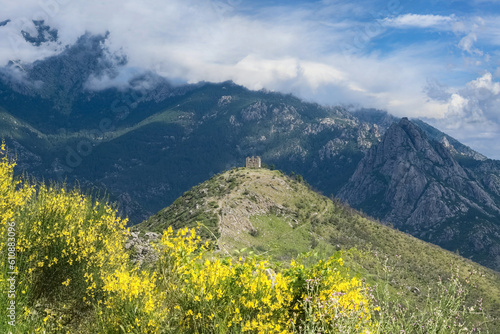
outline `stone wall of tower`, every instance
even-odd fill
[[[258,155],[257,157],[251,156],[253,157],[247,157],[246,160],[246,167],[249,168],[261,168],[261,159]]]

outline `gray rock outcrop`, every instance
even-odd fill
[[[432,140],[415,124],[404,117],[399,123],[395,123],[388,129],[380,143],[369,150],[346,185],[339,191],[339,197],[355,207],[398,228],[425,240],[435,243],[451,250],[458,250],[464,255],[490,266],[499,260],[491,257],[499,243],[500,228],[499,173],[498,166],[485,166],[489,161],[477,161],[468,168],[462,166],[442,143]],[[490,234],[482,233],[486,229]]]

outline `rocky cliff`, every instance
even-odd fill
[[[500,203],[498,195],[498,171],[496,162],[473,160],[469,167],[462,166],[447,148],[439,142],[432,140],[417,126],[407,119],[403,119],[398,123],[394,123],[385,134],[381,142],[370,149],[361,161],[349,181],[339,192],[339,197],[359,209],[385,222],[393,224],[397,228],[452,250],[457,250],[462,254],[500,270]]]

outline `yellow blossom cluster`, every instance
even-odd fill
[[[15,166],[15,162],[11,162],[7,157],[5,143],[2,142],[0,149],[0,225],[2,235],[6,234],[7,225],[15,220],[19,214],[20,210],[30,198],[34,191],[33,187],[28,184],[23,184],[19,181],[14,181],[13,174],[14,174],[13,170]]]
[[[321,332],[341,333],[334,328],[342,328],[343,324],[355,328],[357,333],[365,333],[375,326],[371,323],[370,303],[365,294],[364,284],[359,279],[350,277],[340,257],[333,257],[326,261],[319,261],[316,265],[306,268],[293,260],[289,269],[277,273],[268,261],[256,257],[238,258],[221,258],[208,250],[206,245],[202,245],[194,230],[180,229],[175,236],[171,227],[164,234],[158,246],[161,255],[156,272],[162,273],[160,282],[164,283],[166,293],[170,298],[169,302],[175,304],[172,309],[183,331],[188,332],[213,333],[223,331],[238,333],[276,333],[305,332],[306,328],[325,329]]]
[[[110,207],[97,202],[93,203],[89,198],[83,196],[76,190],[68,192],[63,188],[41,184],[37,189],[36,200],[31,201],[26,204],[20,214],[21,218],[18,224],[17,250],[21,259],[22,272],[26,274],[24,281],[34,293],[48,295],[63,288],[69,291],[79,291],[84,290],[87,304],[90,305],[91,300],[102,298],[100,290],[103,284],[102,279],[106,272],[127,261],[127,255],[123,248],[124,232],[124,226],[126,222],[117,217],[115,211]],[[46,283],[50,276],[50,286]]]
[[[137,268],[130,268],[124,265],[111,274],[104,278],[104,285],[103,289],[106,293],[103,311],[99,312],[102,325],[108,331],[114,331],[119,332],[121,329],[128,333],[157,333],[159,332],[163,314],[162,309],[163,303],[161,298],[162,296],[156,285],[156,275],[145,271],[137,272]]]
[[[104,296],[103,285],[103,278],[128,261],[128,256],[124,249],[125,229],[126,220],[120,219],[113,208],[81,194],[77,189],[68,191],[62,186],[52,185],[48,186],[43,183],[37,185],[25,178],[15,179],[13,169],[15,164],[6,157],[5,147],[2,143],[0,152],[2,156],[0,164],[0,213],[2,242],[11,233],[15,244],[16,282],[15,281],[17,307],[25,310],[24,314],[32,315],[28,318],[19,320],[26,324],[37,321],[32,314],[42,314],[43,310],[34,310],[35,306],[40,304],[40,300],[49,300],[54,304],[66,302],[76,305],[84,303],[90,309],[94,303],[102,302]],[[63,315],[58,313],[58,307],[50,307],[50,313],[41,320],[39,330],[59,327],[54,325],[53,320],[59,323]],[[0,287],[4,290],[8,273],[11,272],[7,261],[0,261]],[[7,224],[13,224],[12,232],[7,229]],[[2,254],[8,249],[2,247]]]
[[[288,274],[294,277],[307,277],[299,286],[300,296],[297,300],[298,305],[294,306],[294,316],[291,322],[295,331],[302,332],[340,333],[351,332],[353,328],[359,333],[371,333],[376,328],[376,324],[372,322],[371,315],[374,309],[368,296],[367,288],[359,278],[354,277],[350,278],[348,271],[343,265],[343,261],[339,253],[325,261],[321,260],[307,269],[302,265],[292,261]]]

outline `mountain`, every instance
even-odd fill
[[[11,66],[0,70],[0,111],[6,121],[1,134],[19,158],[19,166],[39,178],[65,180],[70,184],[78,182],[83,188],[95,188],[109,193],[111,198],[119,202],[123,212],[136,224],[171,202],[189,188],[216,173],[241,164],[247,155],[261,155],[265,163],[286,170],[304,174],[313,185],[326,193],[335,193],[350,175],[366,150],[379,139],[387,126],[361,121],[342,107],[326,107],[304,102],[292,96],[262,91],[251,91],[230,82],[218,84],[201,83],[196,85],[173,86],[164,79],[149,73],[137,74],[119,88],[113,87],[103,88],[103,82],[114,77],[127,61],[110,53],[104,48],[106,36],[85,35],[59,55],[19,67]],[[326,174],[334,177],[323,178]]]
[[[441,143],[431,139],[418,126],[407,119],[402,119],[399,123],[395,123],[388,129],[380,143],[372,147],[361,161],[348,183],[344,185],[339,193],[339,197],[364,212],[383,221],[392,223],[394,227],[453,251],[458,250],[462,255],[493,268],[500,269],[500,199],[498,191],[500,184],[498,164],[492,161],[471,160],[471,164],[459,163],[447,147]]]
[[[404,130],[396,131],[399,120],[383,111],[339,106],[324,106],[305,102],[293,96],[264,91],[252,91],[231,82],[176,85],[153,73],[127,69],[127,56],[111,53],[106,47],[107,36],[86,34],[58,54],[30,64],[13,63],[0,69],[0,135],[17,158],[17,173],[24,171],[41,180],[54,179],[79,186],[88,192],[104,193],[113,201],[117,202],[122,214],[129,217],[131,225],[141,222],[171,203],[190,188],[216,174],[243,164],[247,156],[260,155],[264,163],[286,172],[300,174],[315,189],[328,196],[339,195],[355,207],[408,232],[463,254],[494,268],[498,268],[497,230],[500,189],[498,180],[499,163],[488,159],[427,124],[417,120],[411,122],[411,138],[405,139]],[[416,166],[407,173],[402,171],[402,178],[391,183],[392,173],[371,164],[386,159],[395,164]],[[36,35],[25,35],[36,43],[57,42],[57,31],[39,21]],[[433,192],[446,192],[432,209]],[[380,158],[378,151],[383,145],[393,151]],[[425,204],[416,198],[418,192],[427,193]],[[416,181],[426,189],[413,189]],[[426,217],[430,207],[433,217]]]
[[[440,142],[446,149],[450,151],[455,158],[459,160],[470,160],[471,157],[473,161],[474,160],[481,161],[487,160],[487,157],[473,150],[469,147],[461,143],[455,139],[438,130],[426,123],[421,120],[416,119],[412,119],[412,123],[416,124],[419,128],[423,130],[430,140],[431,139]]]
[[[436,283],[438,276],[448,277],[456,270],[464,277],[471,272],[481,272],[473,298],[484,296],[488,311],[498,315],[500,302],[500,275],[458,255],[417,239],[405,233],[395,230],[362,215],[337,200],[333,201],[311,190],[300,178],[288,176],[277,170],[237,168],[217,175],[191,189],[173,203],[134,228],[142,234],[153,231],[160,232],[171,226],[176,229],[186,226],[195,227],[200,221],[203,225],[200,231],[204,237],[215,239],[220,251],[230,255],[245,253],[265,254],[276,261],[286,262],[303,252],[314,250],[320,257],[332,255],[336,250],[347,250],[354,247],[364,254],[346,252],[346,259],[354,271],[369,279],[370,284],[389,282],[395,293],[406,296],[407,302],[418,300],[425,303],[425,298],[420,300],[415,291],[425,291]],[[386,264],[393,268],[389,273],[383,269]]]

